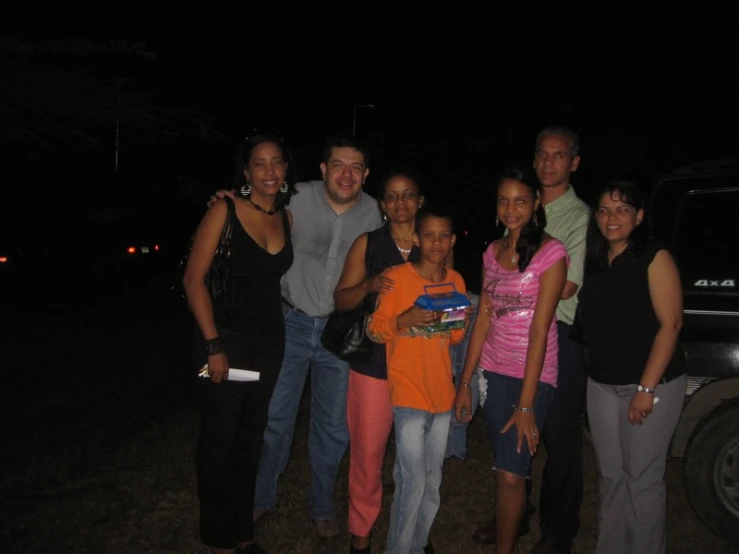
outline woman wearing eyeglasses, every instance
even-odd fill
[[[370,536],[381,508],[383,460],[393,421],[388,389],[385,345],[375,344],[370,358],[367,362],[355,364],[350,371],[347,401],[347,413],[350,441],[349,474],[349,506],[348,527],[352,536],[350,550],[351,554],[370,554]],[[387,268],[420,258],[420,252],[413,242],[415,218],[424,201],[419,179],[411,169],[389,172],[382,181],[380,206],[387,222],[377,230],[359,236],[349,251],[342,274],[334,294],[335,309],[345,311],[355,308],[369,295],[373,297],[392,289],[394,282],[381,273]],[[365,257],[368,246],[371,250],[371,268],[365,268]]]
[[[618,181],[606,185],[601,192],[588,233],[584,284],[579,293],[579,312],[575,332],[581,336],[589,351],[589,376],[587,386],[587,409],[600,475],[600,506],[597,554],[664,554],[666,550],[666,491],[664,479],[668,449],[682,409],[686,385],[684,357],[678,343],[682,320],[683,298],[677,267],[664,244],[648,239],[643,194],[632,182]]]

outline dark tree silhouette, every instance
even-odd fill
[[[151,90],[146,90],[141,83],[155,81],[155,57],[143,44],[119,42],[97,43],[82,39],[30,41],[0,35],[0,143],[43,149],[57,146],[90,148],[116,142],[116,128],[120,144],[159,141],[174,138],[194,138],[212,141],[222,137],[207,115],[190,109],[164,105]]]

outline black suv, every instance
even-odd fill
[[[652,228],[654,235],[669,245],[679,267],[684,294],[684,326],[681,338],[688,366],[688,384],[684,408],[671,448],[671,455],[684,458],[686,493],[697,515],[717,536],[731,543],[739,544],[739,239],[737,220],[739,205],[739,161],[713,161],[684,167],[659,180],[652,191],[651,206]]]

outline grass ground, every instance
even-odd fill
[[[69,289],[63,299],[50,293],[19,297],[17,288],[2,287],[0,294],[5,310],[0,325],[0,376],[0,553],[207,553],[198,540],[193,455],[198,423],[190,401],[186,358],[190,317],[166,295],[166,286],[92,294],[78,285]],[[469,429],[469,458],[445,462],[441,507],[431,537],[438,553],[481,553],[494,551],[469,540],[477,525],[492,514],[495,498],[491,455],[483,420],[477,416]],[[308,405],[305,401],[299,416],[290,463],[280,482],[280,508],[257,527],[257,539],[271,554],[308,553],[348,553],[348,532],[328,541],[317,538],[307,511],[307,484],[310,476],[307,455]],[[737,549],[718,540],[703,527],[691,510],[683,492],[681,460],[670,460],[667,475],[669,495],[669,551],[673,554],[736,554]],[[583,451],[585,466],[585,496],[582,508],[582,528],[574,548],[579,554],[593,553],[596,536],[597,478],[592,447],[586,442]],[[392,482],[393,447],[391,442],[384,469],[385,497],[374,540],[374,552],[382,552],[387,530]],[[346,523],[347,469],[345,459],[337,486],[336,501],[342,526]],[[525,554],[538,537],[538,520],[534,515],[531,534],[521,540],[519,551]],[[534,463],[534,498],[545,455],[544,450]]]

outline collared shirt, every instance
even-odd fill
[[[293,217],[291,234],[294,251],[294,262],[282,279],[282,295],[291,304],[311,316],[328,316],[334,307],[333,293],[341,274],[348,251],[356,238],[362,233],[371,231],[379,227],[382,221],[376,200],[362,191],[359,200],[353,207],[340,215],[336,214],[328,202],[323,180],[296,184],[298,193],[291,198],[288,208]]]
[[[591,215],[591,211],[587,204],[578,198],[571,184],[566,193],[545,205],[545,211],[547,223],[545,232],[563,243],[570,259],[570,263],[567,274],[567,280],[581,286],[583,279],[587,228]],[[556,311],[557,320],[571,325],[573,323],[577,304],[577,293],[570,298],[559,301]]]

